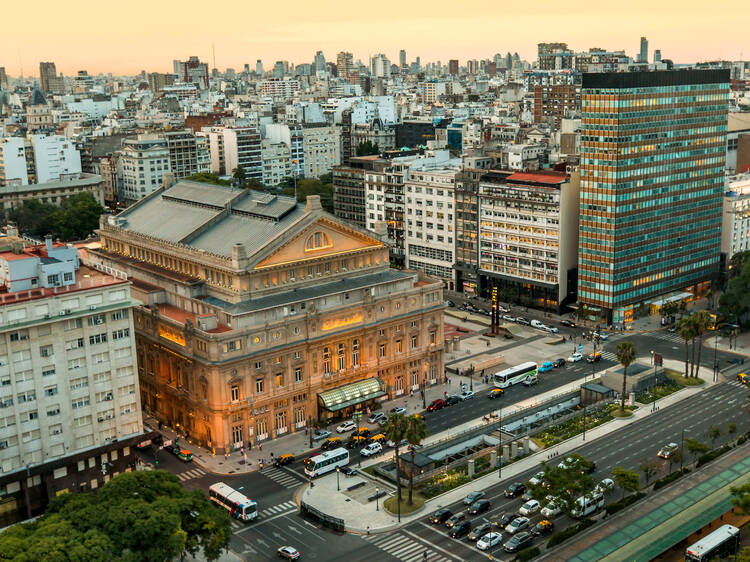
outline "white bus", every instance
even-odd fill
[[[232,488],[223,482],[218,482],[209,487],[209,499],[229,511],[231,516],[241,521],[247,522],[256,519],[258,515],[257,503]]]
[[[334,470],[338,467],[342,467],[348,465],[349,461],[349,451],[345,448],[339,448],[325,452],[305,460],[304,464],[305,466],[304,470],[307,476],[311,478],[321,475]]]
[[[686,550],[685,558],[686,562],[705,562],[718,559],[723,560],[728,559],[731,555],[736,554],[739,549],[740,539],[740,529],[734,526],[726,524],[720,527],[699,541],[689,546]]]
[[[494,374],[493,377],[495,387],[504,389],[515,384],[524,382],[528,378],[536,377],[538,367],[536,362],[527,362]]]

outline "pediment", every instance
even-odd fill
[[[254,266],[255,270],[296,263],[301,263],[324,257],[344,254],[364,249],[384,246],[382,242],[373,236],[326,218],[321,218],[306,226],[297,234],[277,248],[271,248],[269,254]]]

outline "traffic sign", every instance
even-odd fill
[[[584,346],[581,344],[579,344],[578,347],[578,351],[579,353],[583,353]]]

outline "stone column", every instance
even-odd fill
[[[455,351],[459,351],[461,348],[460,343],[460,339],[458,336],[454,336],[453,341],[453,350]]]
[[[498,453],[496,449],[491,450],[490,459],[490,464],[492,468],[496,468],[498,465]]]
[[[469,461],[468,459],[468,474],[469,478],[473,478],[475,473],[475,461],[474,459],[470,459]]]
[[[512,443],[511,441],[511,455],[514,459],[518,454],[518,443],[517,441],[513,441]]]
[[[524,438],[523,443],[523,454],[526,455],[530,452],[530,439],[528,436]]]
[[[510,449],[509,445],[503,445],[503,461],[504,463],[508,463],[510,459]]]

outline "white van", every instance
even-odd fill
[[[533,319],[530,323],[532,327],[543,329],[545,328],[545,326],[541,321]]]
[[[603,494],[596,492],[591,493],[578,498],[575,502],[573,507],[571,510],[571,517],[578,518],[586,517],[594,513],[598,509],[603,508],[605,504],[605,500]]]

